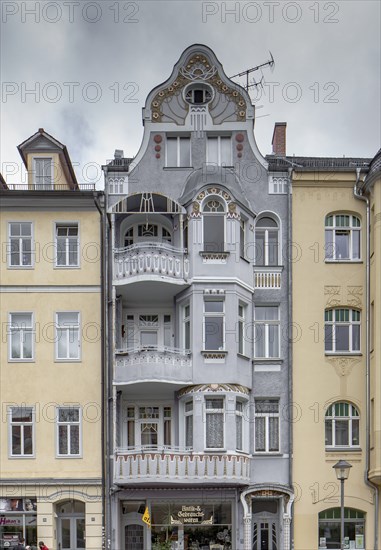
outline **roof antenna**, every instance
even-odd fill
[[[246,84],[242,86],[248,91],[251,87],[255,87],[262,86],[263,75],[259,82],[256,82],[254,78],[250,83],[249,78],[249,74],[263,68],[261,67],[269,66],[273,70],[275,63],[273,56],[269,51],[270,56],[270,60],[241,72],[234,75],[230,78],[232,79],[239,78],[246,75]]]

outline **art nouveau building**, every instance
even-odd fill
[[[0,361],[0,394],[2,421],[0,425],[0,548],[13,548],[22,536],[30,546],[43,539],[50,549],[63,550],[99,549],[102,545],[102,489],[101,412],[102,408],[101,283],[100,258],[101,233],[100,215],[96,205],[98,197],[94,191],[78,185],[66,147],[41,128],[18,147],[29,178],[24,184],[8,186],[1,178],[1,259],[0,274],[2,343]]]
[[[150,91],[143,111],[144,137],[139,152],[132,161],[117,149],[114,159],[104,166],[108,221],[107,248],[110,269],[108,282],[109,404],[110,459],[107,465],[110,529],[107,535],[111,549],[146,550],[171,547],[180,550],[203,549],[290,549],[291,508],[293,497],[290,463],[289,399],[291,382],[288,330],[290,284],[287,245],[289,238],[290,197],[287,184],[288,169],[275,167],[272,173],[257,147],[253,131],[256,113],[245,90],[227,78],[213,52],[203,45],[194,45],[185,50],[168,80]],[[149,529],[142,517],[147,509],[151,525]]]
[[[344,537],[345,548],[376,549],[380,547],[380,513],[379,504],[381,464],[380,453],[381,386],[380,341],[380,260],[381,246],[380,233],[381,197],[380,151],[374,159],[332,158],[289,158],[293,163],[293,239],[297,256],[293,264],[293,322],[299,331],[293,342],[293,398],[296,408],[293,436],[295,547],[306,550],[340,548],[340,485],[332,468],[340,459],[351,463],[349,478],[345,483]],[[273,163],[282,165],[285,161],[273,159]]]

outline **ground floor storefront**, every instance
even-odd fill
[[[7,550],[16,547],[20,539],[25,539],[26,543],[33,549],[37,547],[39,541],[43,540],[50,550],[99,550],[102,546],[102,488],[100,482],[91,481],[87,484],[78,485],[58,482],[47,485],[39,482],[14,485],[8,484],[0,486],[0,550]]]
[[[121,488],[113,495],[111,503],[112,511],[112,539],[109,546],[117,550],[290,550],[291,492],[279,488],[262,487],[240,488],[189,487],[179,488]]]

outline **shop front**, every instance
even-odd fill
[[[11,549],[16,547],[21,539],[25,539],[27,543],[33,548],[33,546],[37,548],[37,503],[36,498],[30,497],[28,498],[0,498],[0,549]]]
[[[198,495],[185,493],[182,497],[172,496],[152,498],[148,497],[139,501],[121,501],[121,531],[122,535],[121,546],[123,550],[236,550],[234,523],[235,500],[231,498],[213,498],[212,495],[205,497],[204,491],[199,491]],[[214,491],[220,495],[221,490]],[[147,508],[148,510],[148,524],[147,521]]]

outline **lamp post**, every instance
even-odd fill
[[[341,482],[341,525],[340,546],[341,550],[344,550],[344,482],[348,479],[350,468],[353,466],[345,460],[339,460],[333,467],[335,471],[337,479]]]

